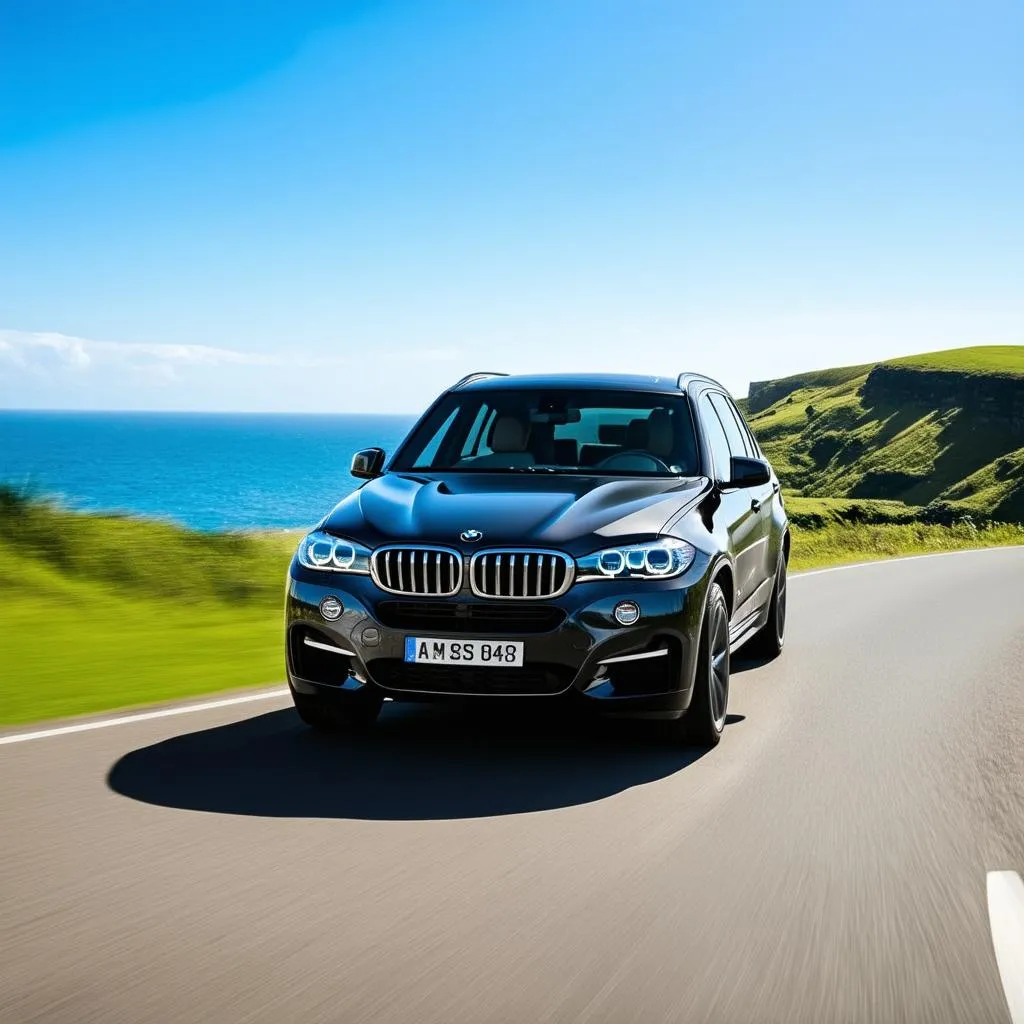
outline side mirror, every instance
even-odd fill
[[[365,479],[372,479],[381,475],[385,460],[385,451],[380,448],[369,448],[356,452],[353,456],[350,471],[352,476]]]
[[[769,483],[771,479],[771,472],[767,463],[760,459],[734,456],[730,461],[730,479],[726,486],[744,488],[759,486]]]

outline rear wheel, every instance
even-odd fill
[[[729,695],[730,663],[728,604],[718,583],[711,583],[701,633],[693,695],[689,709],[678,723],[685,739],[690,743],[709,748],[718,744],[726,721]]]
[[[378,717],[382,704],[381,698],[368,694],[349,695],[342,701],[298,693],[292,689],[292,695],[297,713],[304,723],[318,732],[329,733],[365,731],[372,727]]]
[[[767,622],[751,641],[749,647],[750,651],[770,659],[778,656],[783,649],[785,638],[787,591],[787,564],[784,556],[780,556],[769,607]]]

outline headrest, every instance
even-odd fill
[[[621,446],[627,443],[627,424],[600,424],[598,427],[598,439],[601,444],[612,444]]]
[[[666,409],[654,409],[646,419],[634,419],[629,424],[627,430],[626,449],[633,451],[645,451],[661,459],[666,459],[672,454],[674,446],[674,434],[670,411]]]
[[[638,418],[630,421],[626,431],[625,444],[626,450],[637,450],[642,451],[647,450],[649,437],[648,420],[644,418]]]
[[[515,416],[511,415],[501,415],[496,419],[492,432],[490,445],[493,451],[503,453],[523,452],[526,447],[528,432],[527,425]]]
[[[664,460],[669,458],[672,454],[675,446],[675,440],[671,413],[666,409],[660,408],[652,411],[647,421],[648,433],[648,439],[647,450],[652,454]]]

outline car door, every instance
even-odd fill
[[[749,489],[726,486],[730,475],[730,460],[734,452],[729,443],[728,435],[720,417],[712,404],[712,394],[703,395],[698,405],[699,414],[713,462],[713,475],[719,485],[719,505],[713,514],[716,532],[720,527],[726,535],[729,548],[733,555],[735,595],[732,622],[734,627],[739,627],[749,619],[759,606],[756,599],[763,572],[765,537],[764,523],[759,509],[755,508]],[[734,454],[745,454],[741,449]]]
[[[745,490],[751,504],[752,511],[759,515],[761,522],[761,542],[755,566],[757,577],[755,606],[758,607],[770,598],[770,586],[766,585],[774,579],[775,565],[770,563],[772,552],[769,542],[772,524],[773,504],[778,488],[777,482],[771,480],[763,485]],[[724,426],[732,454],[756,458],[763,458],[732,400],[723,393],[712,393],[711,402]]]

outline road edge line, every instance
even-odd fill
[[[274,690],[206,701],[148,711],[133,713],[102,719],[34,731],[15,733],[0,736],[0,746],[63,735],[85,732],[124,724],[170,717],[282,697],[289,692],[285,686]]]

